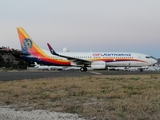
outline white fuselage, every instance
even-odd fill
[[[143,54],[139,53],[122,52],[56,52],[61,55],[68,56],[79,59],[87,60],[92,62],[95,61],[104,61],[106,64],[106,66],[129,67],[138,67],[152,65],[158,62],[157,61],[155,58],[154,58],[148,55]],[[60,60],[64,60],[68,61],[66,58],[61,57],[54,55],[52,55],[49,51],[45,51],[45,52],[48,56],[49,57],[53,57],[55,59]],[[74,64],[74,61],[69,61],[73,64]],[[76,63],[75,64],[76,66]]]

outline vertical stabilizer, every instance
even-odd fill
[[[35,54],[36,52],[36,54],[40,53],[44,53],[43,52],[34,42],[30,37],[25,31],[22,27],[18,27],[17,30],[19,38],[22,51],[22,53],[27,55],[31,54]]]

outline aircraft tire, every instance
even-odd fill
[[[87,68],[85,67],[81,67],[80,70],[82,72],[86,72],[87,70]]]
[[[142,69],[141,67],[140,72],[143,72],[143,68]]]

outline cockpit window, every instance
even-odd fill
[[[149,58],[147,59],[151,58],[155,60],[158,60],[152,56],[146,56],[146,58]]]
[[[150,58],[150,56],[146,56],[146,58]]]

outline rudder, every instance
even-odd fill
[[[17,29],[18,35],[20,42],[22,53],[27,55],[37,53],[42,53],[41,49],[37,46],[31,38],[22,27],[18,27]]]

